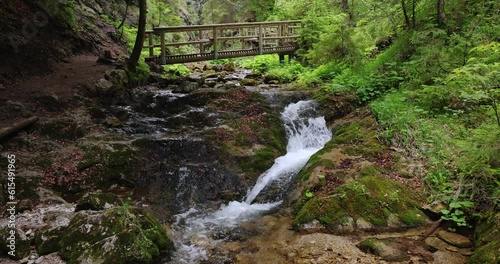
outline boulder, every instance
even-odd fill
[[[236,69],[235,64],[232,62],[228,62],[224,64],[223,67],[224,71],[230,72],[234,72]]]
[[[217,82],[217,78],[207,78],[206,80],[205,78],[204,86],[210,87],[212,88],[216,86]]]
[[[105,79],[109,81],[113,84],[113,87],[117,90],[123,89],[128,83],[128,77],[126,71],[121,69],[110,69],[105,72]]]
[[[447,243],[454,246],[461,248],[467,248],[472,247],[472,243],[470,239],[462,235],[455,233],[449,232],[444,230],[440,230],[437,234],[438,237]]]
[[[112,207],[115,207],[122,204],[122,200],[117,196],[115,194],[109,193],[96,192],[92,192],[86,194],[79,199],[76,206],[76,211],[87,210],[101,210],[108,209]]]
[[[370,229],[380,227],[388,227],[400,223],[400,227],[411,226],[418,226],[426,224],[429,221],[425,214],[419,209],[419,202],[414,194],[408,189],[398,182],[381,177],[375,176],[368,176],[344,184],[328,194],[328,197],[315,196],[305,200],[299,201],[299,204],[305,203],[300,209],[294,221],[296,227],[318,220],[327,227],[331,229],[341,228],[342,224],[353,218],[358,229]]]
[[[390,238],[382,239],[370,238],[361,242],[358,246],[362,251],[380,256],[383,259],[387,261],[406,261],[410,259],[409,255],[406,252],[408,248],[404,248],[398,239]]]
[[[165,230],[159,222],[152,216],[148,212],[138,208],[125,206],[97,212],[93,211],[80,211],[73,218],[69,224],[66,231],[59,244],[61,247],[60,256],[69,263],[151,263],[161,255],[169,255],[174,249],[172,241],[167,236]]]
[[[102,78],[98,80],[95,86],[96,92],[99,94],[106,94],[112,91],[113,85],[113,83],[103,78]]]
[[[177,93],[189,93],[199,88],[199,83],[195,82],[188,81],[184,81],[179,85],[177,89],[173,89],[172,92]]]
[[[189,74],[187,78],[189,82],[195,82],[201,85],[202,83],[203,85],[204,77],[204,73],[200,72],[194,72],[190,74]]]
[[[241,85],[246,86],[258,86],[259,84],[259,82],[257,80],[249,78],[247,78],[240,81]]]
[[[216,78],[218,75],[216,71],[214,70],[206,70],[203,75],[204,80],[205,79],[212,78]]]

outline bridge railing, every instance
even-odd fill
[[[162,27],[155,27],[151,30],[147,30],[144,48],[149,50],[149,56],[146,60],[155,60],[159,59],[162,64],[172,63],[173,59],[167,61],[167,57],[180,56],[184,55],[186,62],[191,58],[191,61],[213,59],[217,59],[221,57],[235,57],[269,53],[270,50],[285,50],[295,46],[294,41],[298,38],[297,29],[302,27],[301,20],[290,20],[288,21],[258,22],[246,23],[217,24]],[[183,46],[191,46],[195,53],[187,54],[167,54],[167,47],[180,47]],[[181,42],[172,41],[168,42],[166,36],[175,33],[188,33],[189,40]],[[174,61],[177,62],[183,61],[181,58]],[[160,48],[159,54],[155,53],[158,49]]]

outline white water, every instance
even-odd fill
[[[215,247],[218,241],[211,238],[214,233],[237,227],[242,222],[252,218],[279,205],[282,201],[271,203],[252,203],[262,190],[273,181],[288,181],[306,164],[310,157],[324,146],[330,140],[332,135],[326,125],[324,117],[310,117],[311,113],[314,113],[315,101],[301,101],[287,106],[282,113],[282,117],[285,127],[288,141],[286,154],[276,159],[274,165],[260,176],[252,190],[247,195],[246,199],[242,202],[234,201],[220,207],[218,211],[210,213],[201,212],[193,208],[184,213],[175,216],[174,230],[177,250],[175,254],[173,263],[196,263],[207,258],[207,250]]]

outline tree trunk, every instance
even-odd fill
[[[0,141],[12,136],[18,132],[22,130],[27,128],[39,120],[38,116],[34,116],[23,120],[16,123],[11,126],[1,129],[0,130]]]
[[[138,30],[137,34],[136,39],[132,53],[129,58],[127,64],[128,69],[131,71],[135,71],[137,65],[140,57],[144,42],[145,36],[146,24],[147,4],[147,0],[139,0],[139,6],[140,10]]]
[[[416,13],[415,15],[416,1],[418,0],[412,0],[412,28],[415,29],[416,27]]]
[[[439,26],[443,26],[445,22],[445,0],[437,0],[437,19],[437,23]]]
[[[344,12],[348,12],[349,7],[348,6],[348,0],[343,0],[341,1],[342,7],[342,11]]]
[[[408,14],[406,8],[405,0],[401,0],[402,9],[405,21],[405,22],[407,29],[410,29],[410,20],[408,16]]]

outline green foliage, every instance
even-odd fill
[[[277,80],[282,83],[287,83],[296,80],[300,75],[305,73],[310,70],[308,69],[296,61],[281,63],[280,64],[278,55],[263,55],[248,59],[242,59],[237,62],[241,67],[251,69],[258,72],[263,73],[265,78],[272,80]]]
[[[167,76],[164,77],[168,78],[168,76],[175,76],[175,78],[178,78],[180,76],[186,76],[190,74],[191,72],[192,71],[183,64],[172,64],[168,65],[164,65],[162,66]]]

